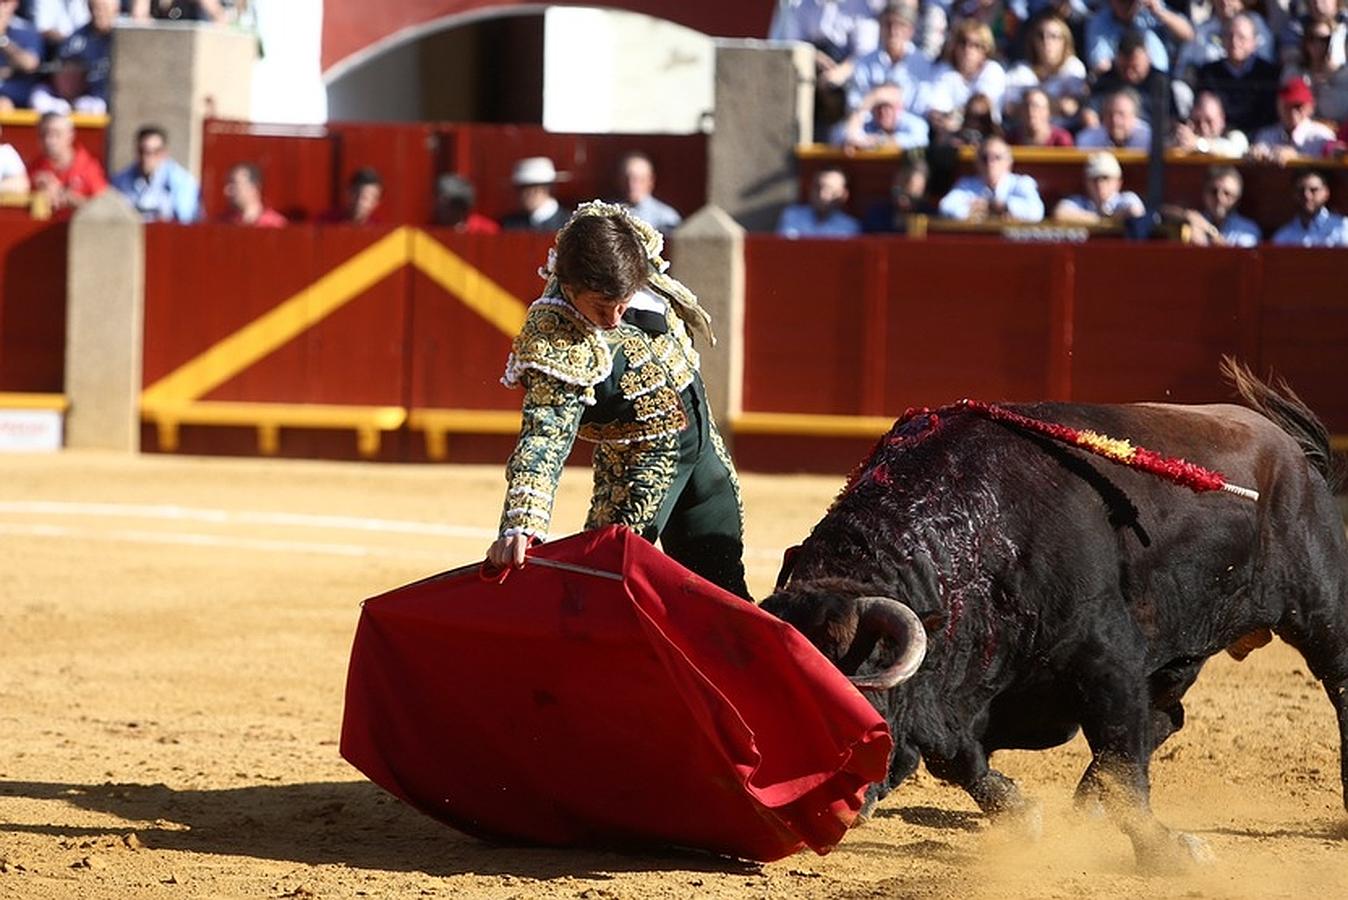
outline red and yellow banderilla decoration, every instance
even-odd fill
[[[1166,456],[1146,448],[1134,446],[1130,441],[1029,417],[993,404],[966,399],[938,410],[921,409],[906,413],[901,422],[919,415],[937,416],[941,414],[966,409],[1000,422],[1074,446],[1123,465],[1159,476],[1198,492],[1222,491],[1257,502],[1260,494],[1254,490],[1229,483],[1222,474],[1180,458]]]

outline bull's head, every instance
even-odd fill
[[[917,672],[926,654],[927,642],[923,621],[905,604],[892,598],[865,594],[859,587],[839,579],[825,579],[814,582],[795,583],[767,598],[761,606],[764,610],[789,623],[804,635],[862,691],[887,691],[905,682]],[[873,655],[884,664],[878,671],[857,674]]]

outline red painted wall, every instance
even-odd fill
[[[897,416],[910,406],[936,406],[964,397],[991,400],[1068,399],[1085,402],[1166,401],[1192,403],[1227,401],[1233,396],[1217,375],[1221,354],[1233,353],[1259,370],[1271,365],[1291,382],[1334,433],[1348,433],[1348,393],[1342,389],[1343,348],[1348,345],[1348,294],[1341,287],[1348,251],[1266,247],[1249,251],[1101,241],[1085,245],[1021,245],[990,239],[795,241],[752,235],[746,242],[747,291],[744,401],[745,411]],[[844,471],[867,451],[871,440],[742,435],[736,441],[736,456],[747,469]]]
[[[33,221],[24,210],[0,210],[0,392],[60,393],[63,389],[66,298],[66,254],[68,225]]]

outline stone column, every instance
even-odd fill
[[[753,40],[723,40],[717,42],[715,78],[715,122],[709,141],[709,204],[718,206],[749,231],[772,231],[782,207],[799,199],[794,150],[813,139],[814,51],[809,45],[797,42],[768,42]]]
[[[146,124],[162,125],[168,132],[170,154],[200,179],[202,150],[202,123],[208,117],[246,120],[250,118],[253,66],[257,56],[257,37],[234,28],[198,23],[164,23],[151,26],[120,25],[114,33],[109,105],[112,114],[107,135],[109,172],[115,171],[134,161],[134,136],[137,129]]]
[[[712,318],[712,328],[717,337],[716,347],[698,347],[711,411],[727,441],[731,439],[731,425],[742,410],[745,282],[744,249],[744,229],[719,207],[707,206],[685,221],[672,235],[671,257],[678,262],[674,272],[695,294]]]
[[[145,281],[144,270],[144,228],[139,216],[118,192],[110,189],[81,208],[70,223],[68,250],[65,392],[70,404],[66,420],[66,446],[137,452],[140,446],[139,398],[142,385],[142,357]]]

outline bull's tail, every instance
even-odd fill
[[[1336,492],[1344,477],[1343,469],[1331,451],[1329,431],[1307,405],[1282,378],[1270,379],[1272,384],[1261,381],[1247,366],[1230,356],[1222,356],[1221,372],[1235,389],[1244,403],[1269,418],[1296,441],[1313,467],[1321,473],[1331,490]]]

